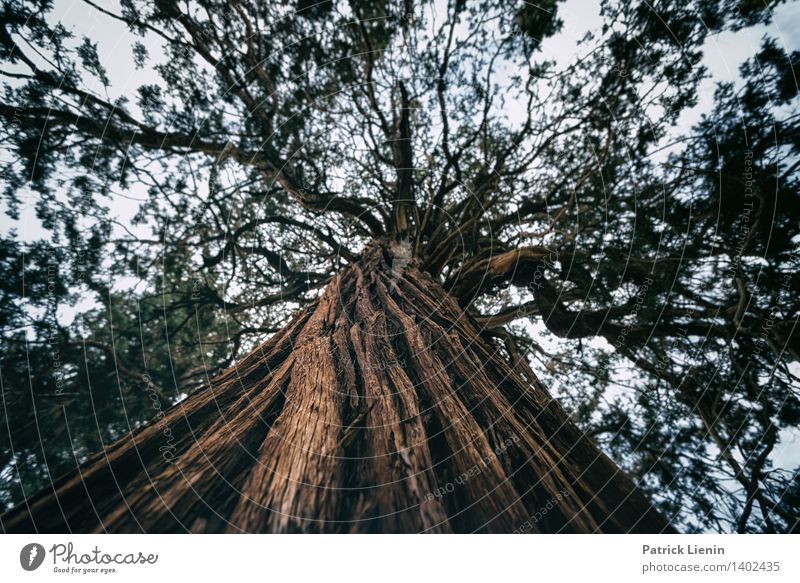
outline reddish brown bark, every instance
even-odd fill
[[[375,242],[329,285],[322,298],[302,311],[279,333],[212,382],[209,388],[173,407],[160,419],[114,443],[74,472],[3,516],[7,531],[286,532],[654,532],[671,530],[668,523],[633,484],[574,424],[528,371],[511,367],[438,283],[405,257],[394,258],[388,246]]]

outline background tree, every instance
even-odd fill
[[[686,530],[788,531],[797,528],[800,504],[795,468],[775,466],[775,454],[800,421],[797,369],[797,89],[792,55],[769,37],[741,70],[745,83],[719,86],[714,108],[687,134],[680,116],[697,103],[703,44],[712,33],[769,22],[771,4],[741,2],[734,11],[721,2],[601,3],[602,24],[583,38],[571,63],[544,57],[542,42],[562,28],[557,2],[337,2],[270,4],[243,1],[123,2],[114,9],[85,0],[87,10],[135,35],[131,59],[153,78],[134,91],[116,92],[94,40],[75,37],[51,15],[50,2],[3,3],[5,187],[5,207],[11,219],[25,221],[30,199],[45,235],[32,241],[9,232],[2,245],[3,502],[8,506],[47,486],[32,503],[55,510],[51,480],[123,435],[127,436],[92,460],[85,487],[74,475],[58,482],[64,523],[74,528],[239,529],[517,530],[555,496],[559,507],[535,530],[658,530],[666,524],[573,426],[573,422],[604,448],[653,498],[667,520]],[[424,501],[488,456],[496,460],[452,492]],[[572,416],[568,421],[535,379],[540,376]],[[294,434],[302,419],[319,419],[323,429]],[[335,399],[313,402],[321,386],[336,386]],[[20,528],[25,508],[20,505],[3,523]],[[171,498],[169,517],[157,492]]]

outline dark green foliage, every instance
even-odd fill
[[[559,2],[450,1],[443,15],[429,2],[352,0],[348,2],[122,1],[120,11],[82,7],[124,35],[125,66],[107,61],[100,43],[58,23],[52,2],[4,1],[0,15],[2,70],[3,209],[11,226],[0,241],[0,374],[4,401],[0,443],[0,503],[9,506],[115,438],[191,392],[284,324],[290,314],[307,303],[376,235],[409,236],[419,265],[443,282],[508,357],[524,356],[574,415],[575,420],[648,490],[679,527],[691,530],[789,531],[800,513],[796,469],[781,462],[800,421],[800,386],[797,375],[798,261],[798,54],[786,54],[770,36],[741,69],[742,81],[718,86],[713,106],[690,131],[680,121],[697,102],[705,43],[711,34],[767,23],[777,2],[739,2],[737,11],[722,1],[601,2],[602,25],[582,40],[572,62],[559,62],[545,51],[547,39],[571,25]],[[147,74],[139,86],[120,89],[118,67]],[[533,248],[509,269],[492,268],[490,259]]]

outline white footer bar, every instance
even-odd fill
[[[800,538],[789,535],[510,535],[462,536],[360,535],[73,535],[1,535],[0,540],[0,573],[3,581],[88,581],[130,582],[182,580],[218,580],[222,583],[256,577],[258,581],[344,582],[351,583],[427,583],[433,581],[530,582],[551,579],[569,581],[665,581],[677,579],[726,583],[738,581],[757,582],[800,581]]]

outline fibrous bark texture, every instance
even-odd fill
[[[579,430],[521,362],[513,365],[486,340],[454,299],[408,255],[409,247],[376,241],[332,282],[318,300],[303,310],[279,333],[209,384],[208,388],[169,409],[145,427],[113,443],[74,472],[6,514],[1,521],[7,531],[88,532],[658,532],[671,530],[668,523],[626,476]]]

